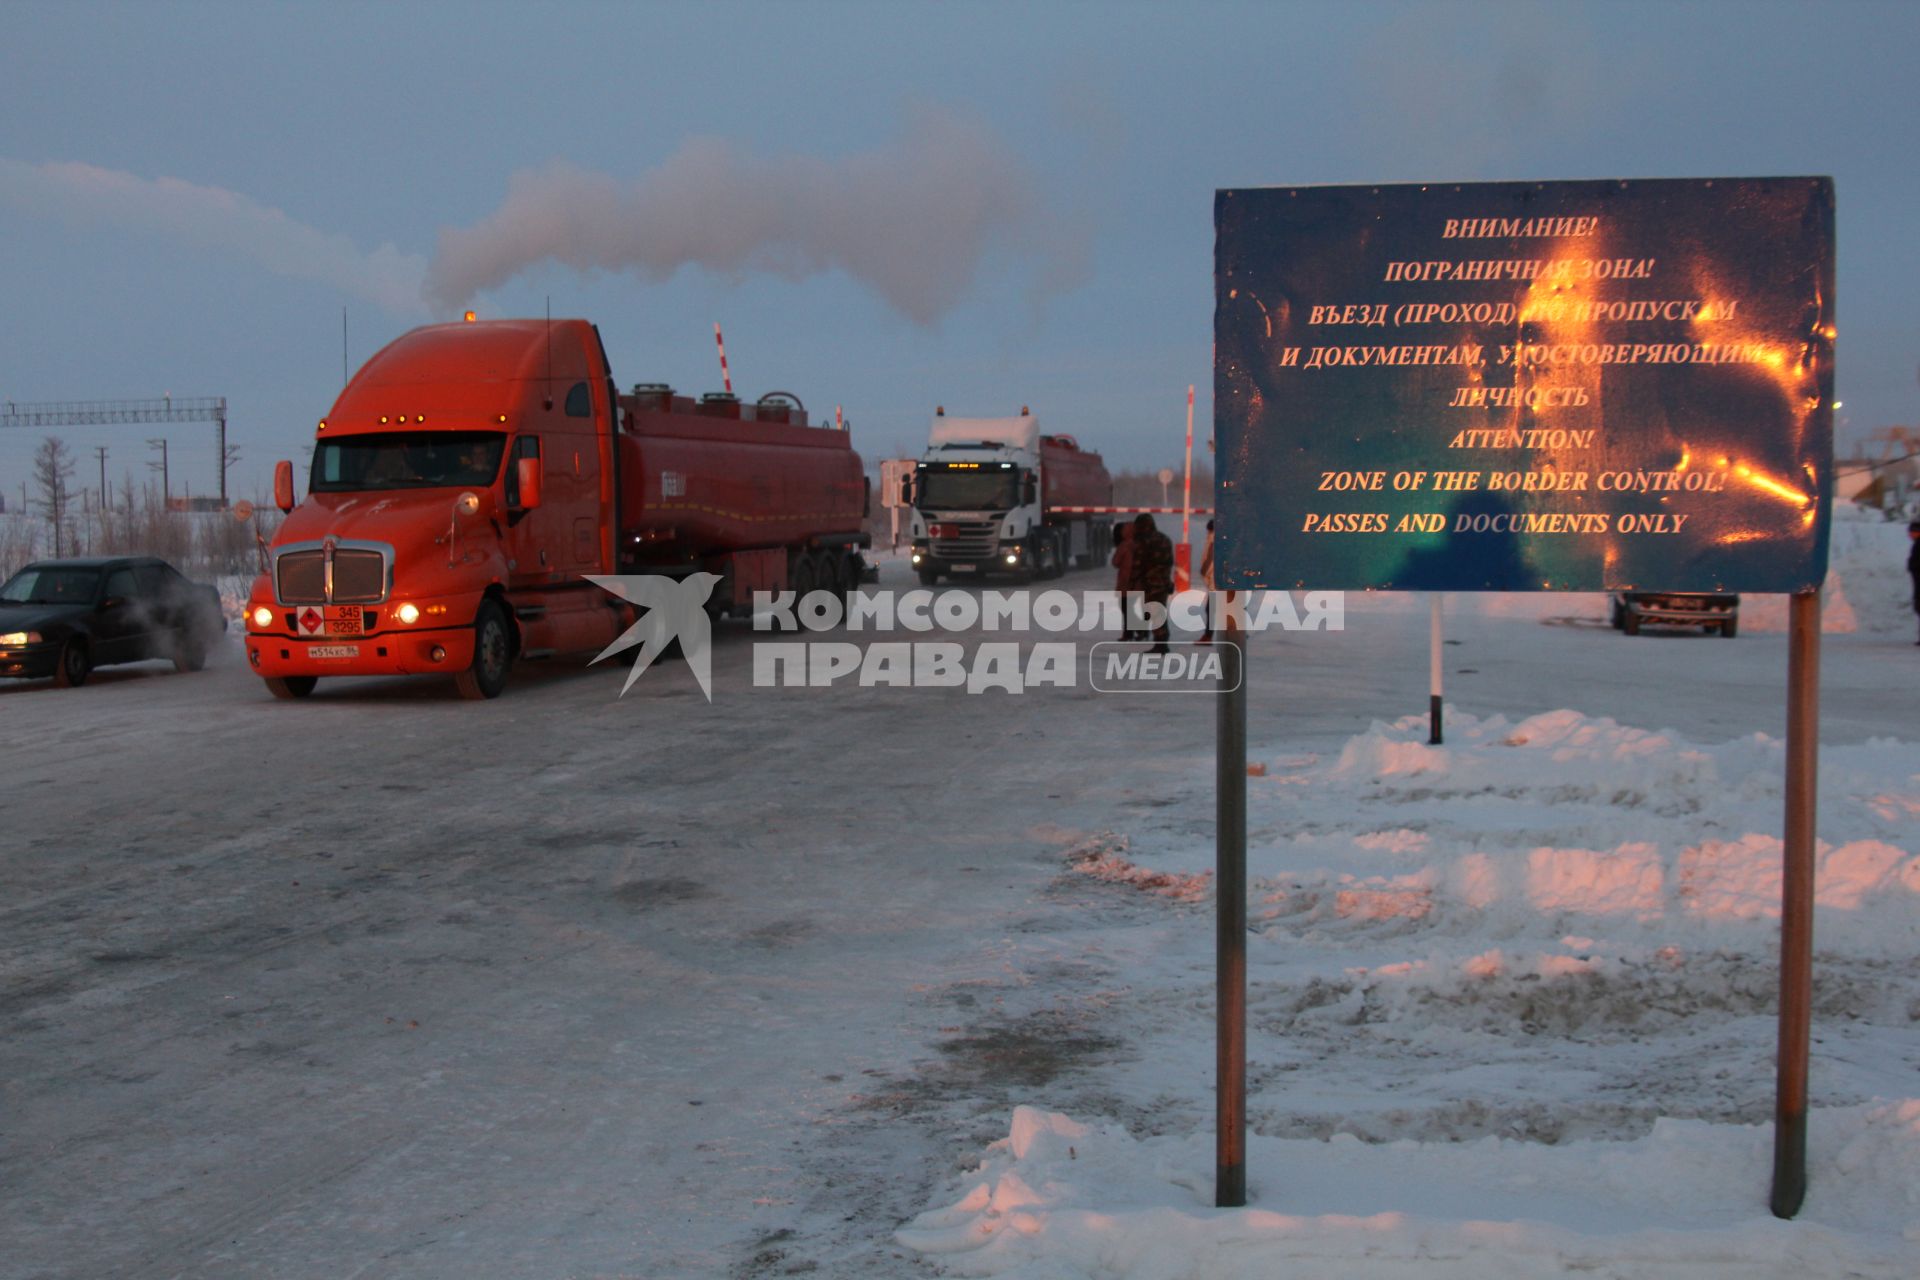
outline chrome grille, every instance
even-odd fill
[[[996,554],[998,545],[996,534],[997,521],[936,521],[931,523],[941,534],[930,539],[933,555],[944,560],[955,561],[980,560],[990,558]]]
[[[325,577],[323,552],[315,550],[284,553],[277,558],[277,578],[276,587],[280,601],[287,603],[325,603]]]
[[[377,551],[337,548],[334,557],[332,601],[336,603],[372,603],[380,601],[385,595],[385,558]]]
[[[305,549],[284,552],[277,556],[275,566],[275,583],[279,601],[288,604],[369,604],[383,602],[387,593],[387,558],[381,551],[365,548],[336,547],[333,552],[330,595],[328,591],[327,557],[324,549]]]

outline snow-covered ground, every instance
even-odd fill
[[[1038,1095],[897,1239],[952,1274],[1028,1277],[1382,1276],[1915,1276],[1920,1263],[1920,747],[1888,737],[1828,746],[1821,758],[1812,1195],[1792,1224],[1767,1215],[1780,887],[1783,742],[1758,731],[1723,741],[1564,709],[1478,716],[1453,706],[1439,747],[1423,714],[1381,722],[1318,751],[1271,732],[1249,768],[1249,1208],[1216,1210],[1210,1099],[1190,1081],[1150,1108],[1054,1108]],[[1081,838],[1065,855],[1074,868],[1155,901],[1188,928],[1121,967],[1137,1043],[1204,1035],[1211,977],[1203,946],[1214,851],[1195,832],[1195,802],[1211,787],[1210,761],[1192,761],[1180,804]],[[1871,647],[1828,649],[1827,674],[1879,680],[1898,732],[1916,709],[1911,631],[1904,528],[1848,513],[1837,526],[1826,630],[1875,637]],[[1457,597],[1455,626],[1477,635],[1492,620],[1599,626],[1604,597]],[[1607,665],[1573,659],[1560,686],[1506,681],[1500,696],[1619,704]],[[1698,674],[1675,669],[1663,703],[1632,708],[1644,725],[1690,724]],[[1145,1055],[1121,1070],[1138,1098],[1179,1071]],[[1613,659],[1659,663],[1679,655],[1677,635],[1641,647],[1618,636]],[[1742,609],[1749,630],[1783,630],[1784,601],[1757,597]],[[1408,613],[1409,599],[1352,602],[1354,628]],[[1778,700],[1782,673],[1752,670],[1751,707]]]
[[[751,632],[721,628],[710,706],[678,664],[647,672],[623,700],[616,671],[531,667],[497,703],[462,704],[438,683],[337,682],[300,705],[268,700],[233,645],[201,676],[109,669],[78,691],[0,685],[13,754],[0,796],[0,1257],[9,1276],[920,1276],[1115,1277],[1308,1276],[1909,1277],[1920,1273],[1920,741],[1903,529],[1855,519],[1835,525],[1837,588],[1825,645],[1810,1196],[1793,1223],[1768,1216],[1785,641],[1750,598],[1739,639],[1608,630],[1602,597],[1449,597],[1446,745],[1426,745],[1426,600],[1349,597],[1345,632],[1256,636],[1251,648],[1249,1208],[1213,1209],[1212,709],[1207,699],[1047,689],[972,697],[957,689],[751,689]],[[883,562],[883,585],[908,585],[904,563]]]

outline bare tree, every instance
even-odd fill
[[[58,559],[65,554],[64,525],[69,500],[68,483],[74,473],[74,463],[66,445],[57,437],[48,435],[35,453],[33,474],[40,496],[38,506],[52,523],[54,555]]]

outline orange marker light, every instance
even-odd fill
[[[470,323],[475,321],[476,317],[476,312],[469,310],[464,313],[464,320]]]

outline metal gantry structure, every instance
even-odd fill
[[[227,472],[231,459],[226,442],[227,404],[225,397],[174,398],[169,395],[162,398],[30,403],[0,402],[0,427],[55,427],[80,425],[168,423],[213,421],[216,429],[220,503],[224,507],[227,501]]]

